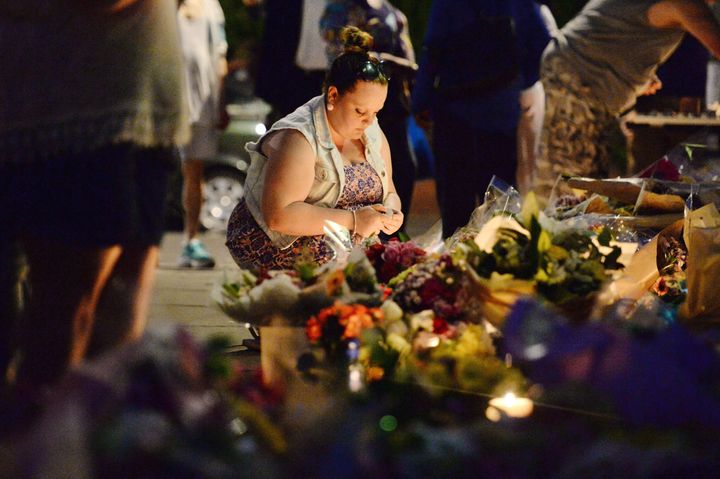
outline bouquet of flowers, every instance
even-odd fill
[[[275,477],[288,446],[284,433],[274,425],[265,410],[243,391],[231,391],[227,386],[236,382],[241,372],[235,361],[225,353],[229,340],[216,338],[202,344],[196,342],[187,331],[175,326],[156,326],[148,331],[139,342],[123,346],[106,355],[86,363],[66,376],[39,418],[17,448],[17,470],[11,477],[21,477],[24,471],[34,470],[50,477],[61,476],[71,469],[74,477],[235,477],[247,473]]]
[[[618,261],[622,250],[616,245],[611,245],[611,235],[607,227],[598,234],[578,228],[559,228],[554,232],[542,227],[537,217],[531,214],[526,222],[527,228],[511,217],[498,217],[487,224],[474,241],[465,241],[459,248],[472,270],[470,276],[476,295],[483,300],[479,306],[486,318],[494,324],[499,325],[519,295],[537,293],[543,298],[564,310],[570,316],[580,318],[587,317],[594,295],[610,276],[609,271],[623,267]]]
[[[503,394],[507,391],[522,391],[525,387],[525,381],[519,370],[509,367],[496,356],[496,351],[491,338],[485,327],[481,325],[462,322],[446,334],[432,335],[420,334],[414,344],[413,351],[396,371],[396,378],[414,381],[435,393],[456,390],[466,393]]]
[[[356,349],[363,331],[381,325],[384,317],[381,309],[360,304],[346,304],[338,301],[331,306],[324,308],[308,319],[306,327],[307,335],[312,344],[321,346],[328,361],[335,365],[346,365],[348,358],[347,354],[349,344],[354,343],[354,349]]]
[[[386,243],[377,242],[369,246],[365,252],[376,273],[378,280],[383,283],[387,284],[398,274],[426,258],[426,252],[413,241],[402,242],[394,239]]]
[[[660,276],[655,282],[651,288],[651,292],[667,303],[677,306],[684,301],[687,293],[686,276],[685,272],[687,264],[687,250],[681,237],[663,236],[659,236],[658,253],[658,261]]]
[[[448,324],[460,320],[463,315],[463,307],[460,295],[462,287],[463,271],[461,265],[455,263],[451,254],[444,253],[412,266],[394,278],[388,285],[392,288],[391,299],[401,307],[407,313],[415,313],[427,310],[432,310],[436,318],[437,326],[440,330]]]
[[[256,274],[248,270],[240,269],[234,280],[225,280],[213,289],[212,296],[222,311],[231,318],[242,323],[249,323],[253,325],[264,325],[270,322],[272,318],[280,316],[291,320],[299,315],[298,306],[301,290],[305,284],[294,271],[273,271]]]
[[[329,263],[321,268],[311,263],[300,261],[294,270],[279,270],[256,273],[248,270],[240,269],[234,280],[225,280],[214,288],[212,295],[216,302],[225,314],[239,322],[265,326],[277,319],[288,325],[303,326],[308,317],[339,299],[345,302],[379,303],[383,291],[377,281],[373,267],[361,249],[352,252],[344,265]]]

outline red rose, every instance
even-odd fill
[[[438,297],[443,297],[445,289],[441,281],[436,278],[429,278],[423,285],[420,291],[420,295],[422,300],[425,305],[431,305]]]
[[[433,333],[441,335],[447,332],[449,328],[449,326],[447,322],[444,318],[436,316],[433,320]]]

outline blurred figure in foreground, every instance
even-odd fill
[[[224,14],[217,0],[180,0],[178,12],[178,23],[185,67],[185,85],[190,107],[191,141],[181,149],[182,159],[183,187],[182,199],[185,212],[184,219],[184,242],[178,262],[179,267],[212,268],[216,262],[197,236],[200,226],[200,213],[203,202],[204,162],[214,159],[217,154],[220,130],[225,129],[229,121],[224,102],[223,85],[227,70],[226,54],[227,46],[224,28]]]
[[[22,356],[15,383],[17,392],[35,400],[67,369],[84,360],[92,337],[98,352],[139,337],[143,333],[160,240],[167,178],[174,167],[174,149],[188,139],[187,107],[182,93],[182,60],[177,42],[176,5],[175,0],[126,0],[74,3],[72,8],[60,0],[11,0],[0,3],[0,139],[0,223],[4,225],[3,233],[18,238],[28,258],[30,297],[23,318],[19,344]],[[27,51],[34,52],[29,62]]]

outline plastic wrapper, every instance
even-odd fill
[[[662,179],[671,181],[698,182],[715,182],[720,181],[720,151],[718,147],[718,133],[716,129],[704,128],[691,136],[671,150],[662,158],[638,174],[641,177]]]
[[[442,236],[442,221],[438,220],[425,232],[413,238],[416,245],[424,250],[428,253],[440,253],[446,248]]]
[[[341,225],[329,220],[326,220],[324,225],[325,241],[334,253],[333,261],[339,265],[344,265],[347,261],[349,255],[353,248],[352,236],[349,230]]]
[[[578,177],[562,177],[557,182],[551,194],[549,204],[545,211],[547,215],[559,219],[566,219],[591,214],[601,221],[622,221],[626,226],[637,230],[646,229],[661,229],[684,216],[685,202],[691,193],[690,184],[638,178],[621,178],[609,180],[601,180]],[[713,201],[709,194],[706,201]]]
[[[483,226],[493,218],[497,216],[503,215],[507,216],[519,214],[522,208],[523,202],[519,192],[513,187],[494,175],[485,192],[483,204],[476,208],[473,212],[466,226],[460,229],[445,241],[445,248],[450,251],[459,243],[473,237],[481,230]]]
[[[683,233],[688,250],[687,267],[686,273],[687,279],[687,296],[685,301],[680,307],[680,315],[685,319],[704,319],[720,323],[720,297],[717,293],[717,281],[720,276],[720,214],[712,203],[690,213],[686,219]]]

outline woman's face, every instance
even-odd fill
[[[347,92],[340,96],[336,87],[330,85],[327,95],[328,105],[332,105],[332,109],[328,109],[327,115],[332,129],[345,138],[352,139],[360,139],[365,130],[373,121],[383,106],[387,96],[388,87],[377,82],[357,81],[353,90]]]

